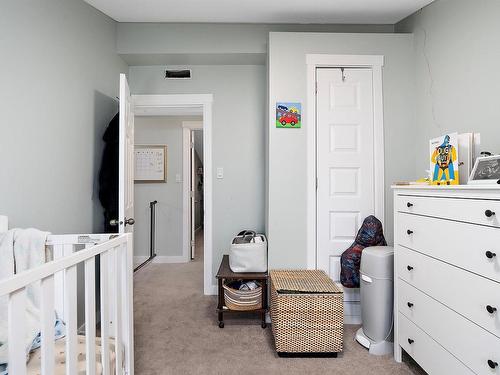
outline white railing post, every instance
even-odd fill
[[[66,322],[66,375],[76,375],[78,370],[77,367],[77,328],[77,266],[73,265],[64,270],[64,277],[65,283],[64,298],[65,302],[64,306]]]
[[[100,290],[101,302],[100,306],[101,312],[101,361],[103,370],[102,375],[110,375],[109,358],[109,309],[109,301],[108,294],[109,290],[108,273],[109,268],[108,265],[108,259],[109,251],[107,251],[100,254]]]
[[[95,297],[95,258],[92,258],[85,261],[85,325],[86,347],[86,375],[96,375],[96,353],[95,349],[96,343],[96,321],[95,314],[96,310]]]
[[[124,251],[122,265],[122,273],[124,281],[123,304],[123,309],[125,312],[125,317],[123,323],[124,340],[125,360],[125,370],[128,375],[134,375],[134,337],[133,306],[133,239],[132,234],[127,234],[127,239],[124,245]]]
[[[121,297],[123,288],[121,278],[121,262],[123,245],[119,245],[113,249],[114,257],[114,305],[114,310],[115,316],[114,321],[116,366],[116,375],[121,375],[123,371],[122,346],[122,306]]]
[[[12,292],[9,296],[8,307],[8,335],[9,345],[8,349],[9,361],[9,365],[8,370],[9,374],[22,375],[26,375],[26,331],[25,327],[26,315],[26,289],[24,288]]]
[[[54,373],[55,359],[54,345],[55,327],[54,296],[55,292],[54,287],[54,275],[51,275],[41,280],[41,369],[42,375],[51,375]]]

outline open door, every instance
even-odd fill
[[[119,204],[118,233],[133,232],[134,216],[134,115],[132,109],[131,97],[127,79],[125,74],[120,74],[120,101],[119,108],[120,112],[119,119]]]
[[[191,249],[191,260],[195,260],[195,246],[196,248],[195,239],[195,208],[196,204],[195,199],[195,160],[194,137],[194,132],[192,129],[190,132],[190,167],[191,171],[190,186],[190,194],[191,216],[191,229],[190,227],[191,233],[190,243]]]

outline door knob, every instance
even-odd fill
[[[408,342],[410,345],[414,343],[414,340],[409,338],[408,337]]]
[[[490,251],[486,251],[485,255],[486,255],[487,258],[492,259],[494,257],[496,257],[496,253],[494,253]]]
[[[407,304],[409,308],[411,308],[415,305],[413,303],[409,302]]]
[[[413,231],[408,229],[407,232],[408,235],[410,235],[414,233]]]
[[[492,314],[496,312],[497,310],[497,308],[490,305],[488,305],[487,304],[486,309],[488,312],[488,313]]]
[[[488,210],[485,211],[485,216],[489,218],[495,215],[495,212],[492,211],[488,209]]]
[[[491,360],[488,360],[487,362],[489,366],[492,369],[496,369],[494,368],[498,367],[498,363]]]
[[[413,204],[409,202],[407,202],[407,207],[409,208],[413,207]]]
[[[123,222],[120,221],[116,219],[112,219],[112,221],[111,219],[109,223],[110,225],[111,226],[117,226],[122,224]]]
[[[409,271],[411,271],[415,268],[413,267],[409,265],[408,264],[407,269]]]
[[[125,219],[125,226],[128,225],[134,225],[135,221],[133,218],[127,218],[129,219]]]

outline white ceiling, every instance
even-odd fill
[[[363,24],[394,24],[428,4],[434,0],[84,0],[117,21],[122,22],[195,22],[218,23],[316,23]]]

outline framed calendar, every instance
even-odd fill
[[[160,182],[167,182],[167,145],[135,145],[135,169],[134,180],[137,182],[149,182],[153,183]]]

